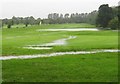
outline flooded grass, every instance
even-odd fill
[[[66,45],[68,43],[65,41],[76,38],[76,36],[69,36],[68,38],[64,38],[62,39],[56,40],[50,43],[47,43],[39,45],[29,45],[25,47],[22,47],[28,49],[34,49],[43,50],[46,49],[44,50],[49,49],[53,49],[51,48],[55,46]]]
[[[116,52],[116,53],[120,52],[120,50],[112,50],[108,49],[110,50],[105,49],[107,50],[103,49],[105,50],[101,50],[87,51],[79,51],[73,52],[75,51],[67,52],[58,52],[52,53],[46,54],[48,53],[44,54],[34,55],[30,55],[16,56],[8,56],[0,57],[0,60],[5,60],[18,59],[30,59],[34,58],[47,57],[59,56],[66,55],[71,55],[84,54],[91,54],[95,53],[93,54],[98,53],[111,52],[109,53],[113,52],[111,53]],[[45,49],[44,47],[43,49]],[[35,48],[34,47],[34,49],[35,49]]]
[[[89,31],[69,32],[37,32],[36,29],[32,28],[33,29],[21,29],[20,28],[19,33],[17,29],[13,29],[7,30],[9,29],[3,30],[3,37],[2,42],[3,50],[2,54],[3,56],[16,55],[29,55],[40,54],[56,52],[77,51],[85,50],[98,49],[117,49],[118,47],[118,33],[113,31],[96,31],[98,32],[93,31]],[[43,51],[45,50],[24,49],[23,47],[27,47],[29,44],[30,46],[32,45],[33,47],[38,46],[42,44],[50,43],[54,41],[59,39],[68,38],[70,36],[77,36],[77,38],[71,39],[66,41],[67,43],[67,45],[54,46],[52,49],[47,50]],[[14,36],[17,38],[7,39],[5,38],[8,37],[14,37]],[[23,37],[18,38],[15,36],[22,36]],[[42,47],[44,47],[43,45]]]
[[[60,25],[48,25],[34,26],[30,26],[27,28],[19,28],[3,29],[2,36],[3,37],[2,42],[2,56],[4,57],[0,57],[2,61],[3,77],[3,82],[117,82],[118,76],[118,32],[112,31],[113,30],[95,31],[55,31],[53,32],[49,31],[45,31],[39,32],[35,30],[46,29],[52,29],[54,28],[59,29],[64,28],[68,29],[73,28],[91,28],[95,25],[79,24],[62,24]],[[42,49],[43,47],[50,48],[52,47],[52,49],[41,50],[37,49],[40,45]],[[63,38],[67,38],[70,36],[76,36],[77,38],[66,40]],[[26,49],[22,47],[29,47],[32,45],[31,49]],[[61,40],[58,39],[63,39],[63,43],[63,44],[62,44]],[[46,43],[51,43],[52,42],[51,46]],[[66,45],[62,45],[64,44],[64,42],[68,44]],[[36,49],[32,49],[33,47],[37,47]],[[60,45],[56,45],[58,42]],[[42,45],[42,44],[46,44],[48,45]],[[56,46],[53,46],[54,43]],[[56,44],[56,40],[58,40],[57,42]],[[27,59],[30,58],[32,59]],[[7,60],[10,59],[12,60]]]

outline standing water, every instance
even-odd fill
[[[67,55],[72,55],[85,54],[91,54],[96,53],[109,52],[109,53],[112,52],[120,52],[120,50],[117,50],[114,49],[112,50],[113,49],[109,50],[105,49],[107,50],[103,49],[105,50],[101,50],[87,51],[79,51],[73,52],[75,51],[65,52],[58,52],[46,54],[30,55],[26,55],[18,56],[8,56],[0,57],[0,60],[4,60],[17,59],[29,59],[33,58],[46,57],[58,56]]]
[[[55,46],[66,45],[67,44],[67,40],[73,39],[77,37],[75,36],[70,36],[67,38],[65,38],[53,41],[53,42],[39,45],[29,45],[25,47],[22,48],[31,49],[35,49],[39,50],[48,49],[52,49],[54,45]]]
[[[99,29],[95,28],[70,28],[68,29],[40,29],[36,31],[99,31]]]

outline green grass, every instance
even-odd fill
[[[68,55],[53,57],[39,58],[31,59],[27,59],[21,60],[23,59],[10,60],[2,61],[3,79],[4,82],[115,82],[119,80],[117,80],[118,72],[118,53],[99,53],[95,54],[77,55]],[[118,32],[110,30],[98,31],[94,31],[66,32],[41,32],[35,31],[39,29],[58,28],[78,28],[87,27],[85,28],[96,27],[93,25],[91,25],[83,23],[81,24],[56,24],[52,25],[30,26],[26,28],[10,28],[12,29],[3,28],[2,35],[2,54],[3,56],[16,55],[30,55],[46,53],[59,52],[64,51],[62,52],[69,51],[91,50],[102,49],[117,49],[118,47]],[[41,44],[51,42],[58,39],[65,38],[69,37],[70,36],[77,36],[77,38],[73,39],[67,41],[68,44],[64,46],[56,46],[52,48],[54,49],[48,50],[41,50],[23,49],[22,47],[29,45]]]
[[[74,51],[83,50],[100,49],[117,49],[118,45],[118,33],[113,31],[102,31],[94,32],[90,31],[78,32],[38,32],[36,31],[38,28],[37,29],[33,27],[33,28],[10,29],[3,29],[3,38],[2,42],[3,52],[2,51],[3,56],[10,55],[21,55],[34,54],[49,53],[59,51],[57,52],[64,51]],[[29,45],[41,44],[51,42],[58,39],[62,38],[66,38],[70,36],[70,35],[74,36],[78,36],[77,37],[76,39],[68,40],[68,45],[64,46],[56,46],[51,50],[41,50],[23,49],[22,47]]]
[[[78,55],[69,55],[54,57],[41,58],[33,59],[20,60],[20,59],[15,60],[3,61],[3,78],[4,82],[117,82],[118,66],[118,64],[117,53],[98,53],[100,54],[96,54]]]

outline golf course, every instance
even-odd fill
[[[3,27],[2,32],[2,57],[0,57],[0,60],[2,60],[2,81],[5,82],[118,82],[118,52],[115,50],[118,50],[118,31],[116,30],[102,30],[94,25],[83,23],[76,24],[70,23],[72,24],[48,24],[34,25],[26,27],[23,26],[25,25],[13,25],[10,29],[5,26]]]

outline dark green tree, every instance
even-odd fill
[[[119,23],[120,21],[120,6],[118,6],[118,15],[117,13],[118,17]]]
[[[118,23],[119,21],[118,27],[120,30],[120,6],[118,6],[118,15],[117,13],[118,19]]]
[[[35,23],[35,18],[32,16],[30,16],[29,19],[29,23],[30,25],[34,25]]]
[[[11,19],[9,19],[7,24],[7,28],[11,28],[11,27],[13,24],[13,20]]]
[[[99,8],[96,24],[97,22],[97,26],[99,26],[105,28],[107,27],[109,22],[113,17],[113,14],[111,6],[110,8],[108,4],[104,4],[99,7]]]
[[[118,29],[119,22],[117,17],[116,17],[109,22],[109,27],[114,30],[117,29]]]
[[[29,25],[29,17],[25,17],[27,18],[24,18],[24,23],[26,27]]]
[[[0,18],[0,27],[1,29],[3,25],[2,24],[2,20]]]

